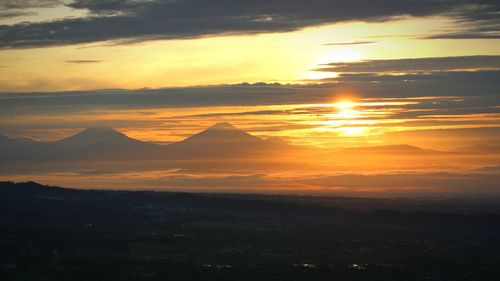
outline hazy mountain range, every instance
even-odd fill
[[[264,140],[237,129],[229,123],[218,123],[182,141],[166,145],[162,145],[133,139],[111,128],[88,128],[72,136],[61,140],[50,142],[39,142],[26,138],[10,138],[0,135],[0,157],[5,160],[19,161],[24,160],[121,160],[191,159],[222,158],[237,158],[260,157],[276,153],[283,153],[289,150],[298,150],[298,148],[285,143],[280,143],[273,140]]]
[[[349,148],[334,152],[317,149],[294,146],[282,141],[266,140],[256,137],[236,128],[228,123],[217,123],[203,131],[178,142],[167,145],[161,145],[142,141],[131,138],[111,128],[89,128],[67,138],[51,142],[40,142],[25,138],[10,138],[0,135],[0,158],[5,161],[73,161],[90,160],[94,161],[139,160],[145,161],[150,160],[229,159],[267,158],[275,156],[284,157],[295,157],[317,155],[323,155],[323,157],[348,156],[353,157],[372,154],[409,155],[427,155],[475,153],[476,154],[498,152],[499,148],[495,146],[489,146],[482,150],[480,146],[465,148],[461,151],[445,152],[423,149],[409,145],[391,145],[385,146]]]

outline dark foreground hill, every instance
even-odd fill
[[[488,214],[492,209],[468,211],[466,203],[446,201],[434,202],[339,198],[322,198],[287,196],[193,194],[166,192],[101,191],[74,190],[45,186],[34,183],[16,184],[3,181],[0,186],[0,280],[7,280],[457,280],[497,280],[500,275],[500,214]]]

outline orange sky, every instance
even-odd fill
[[[112,1],[104,5],[98,1],[67,0],[0,2],[0,133],[13,138],[26,137],[41,141],[53,141],[67,137],[89,127],[103,126],[112,127],[136,139],[163,144],[179,141],[217,122],[229,122],[239,128],[263,139],[276,139],[299,145],[334,150],[349,147],[406,144],[431,149],[450,151],[469,146],[494,146],[500,143],[500,99],[498,94],[500,69],[500,23],[491,15],[500,13],[499,5],[488,1],[480,5],[471,0],[411,2],[388,1],[382,10],[374,1],[363,0],[354,4],[350,1],[294,0],[283,6],[279,1],[239,1],[229,5],[223,1],[199,2],[190,0],[170,1]]]

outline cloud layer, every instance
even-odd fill
[[[5,93],[0,95],[0,111],[7,112],[20,109],[39,106],[52,108],[72,106],[97,108],[102,107],[120,107],[124,108],[147,107],[172,107],[262,105],[285,104],[318,103],[329,102],[335,97],[347,92],[355,93],[359,96],[369,98],[417,97],[438,96],[490,97],[494,100],[500,99],[498,92],[500,71],[481,71],[477,72],[456,72],[429,74],[401,75],[397,76],[389,75],[355,74],[345,75],[335,79],[338,83],[329,83],[313,85],[246,84],[205,87],[170,88],[154,90],[106,90],[53,93],[15,93],[11,94]]]
[[[460,22],[459,30],[444,31],[440,34],[429,35],[429,38],[500,38],[498,13],[500,9],[499,1],[489,0],[472,1],[468,0],[426,0],[422,1],[398,0],[373,1],[369,0],[356,1],[342,0],[333,1],[329,0],[249,0],[239,1],[223,0],[213,1],[191,0],[168,1],[154,0],[146,1],[76,0],[67,4],[70,8],[88,10],[91,16],[80,18],[61,19],[48,22],[26,23],[0,26],[0,48],[34,47],[96,42],[112,40],[137,41],[156,39],[173,39],[234,34],[248,34],[292,31],[306,27],[352,21],[376,22],[385,21],[406,17],[445,16],[452,17]],[[13,2],[9,0],[5,6],[5,12],[18,11],[20,6],[33,7],[34,1]],[[44,5],[51,5],[59,1],[43,1]]]
[[[318,69],[322,71],[331,71],[344,73],[349,72],[367,72],[378,73],[395,72],[402,73],[425,72],[448,71],[467,70],[490,69],[500,69],[500,56],[459,56],[455,57],[437,57],[427,58],[405,59],[381,60],[369,60],[356,62],[342,63],[332,63],[327,65],[327,67]]]
[[[62,4],[63,2],[60,0],[2,0],[0,3],[0,19],[4,18],[8,18],[27,15],[31,15],[34,13],[31,11],[26,11],[26,9],[33,8],[45,8],[54,7]]]

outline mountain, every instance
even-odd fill
[[[428,154],[439,153],[439,151],[429,150],[410,145],[400,144],[398,145],[375,146],[367,147],[355,147],[343,149],[336,153],[343,154],[421,154]]]
[[[7,142],[11,139],[5,136],[0,134],[0,143],[1,143]]]
[[[161,146],[133,139],[111,128],[88,128],[74,135],[64,139],[52,142],[38,142],[26,139],[15,139],[4,137],[0,137],[0,158],[5,160],[18,161],[50,162],[53,161],[70,161],[74,162],[83,160],[102,161],[125,160],[141,160],[159,158],[160,156]]]
[[[37,142],[34,139],[26,137],[17,137],[19,138],[15,138],[14,140],[19,142],[20,143],[29,144],[33,144]]]
[[[122,160],[126,161],[139,160],[155,160],[160,159],[163,150],[163,146],[130,138],[124,134],[111,128],[99,127],[95,128],[89,128],[65,139],[50,143],[50,145],[55,155],[61,158],[81,160],[102,161],[111,161]]]
[[[0,181],[0,193],[3,192],[14,192],[18,193],[25,192],[34,192],[51,191],[58,192],[56,191],[69,190],[70,189],[66,189],[59,187],[40,184],[36,182],[31,181],[25,182]]]
[[[0,136],[0,161],[25,159],[32,159],[41,152],[45,151],[43,143],[37,142],[31,139],[25,138],[11,138],[1,135]]]
[[[175,143],[169,145],[170,155],[179,158],[201,158],[214,157],[214,159],[224,157],[238,158],[252,156],[257,157],[279,152],[287,149],[291,149],[291,146],[283,145],[273,141],[267,141],[251,135],[241,130],[226,122],[220,122],[182,141]]]
[[[122,133],[115,130],[111,128],[101,127],[97,127],[95,128],[88,128],[74,135],[69,137],[52,143],[52,144],[76,149],[82,148],[86,148],[98,145],[127,146],[147,146],[152,144],[144,142],[129,137]]]
[[[222,145],[226,147],[228,146],[232,147],[249,146],[261,145],[265,144],[265,141],[238,129],[229,123],[221,122],[222,123],[217,123],[199,133],[195,134],[180,142],[171,145],[178,147],[185,146],[193,147],[191,146],[211,146],[215,145],[218,146]]]
[[[413,161],[417,158],[427,159],[431,156],[451,155],[455,153],[433,150],[423,149],[416,146],[401,144],[395,145],[376,146],[358,147],[352,147],[343,149],[333,152],[315,154],[308,158],[313,159],[321,159],[329,161],[338,161],[343,164],[356,164],[372,162],[381,164],[395,163],[403,161]],[[392,160],[388,162],[383,162],[388,159]],[[440,157],[433,157],[437,159]]]
[[[52,142],[40,142],[24,140],[18,140],[0,136],[0,158],[16,161],[51,162],[65,162],[92,161],[96,162],[129,161],[188,160],[203,159],[216,160],[220,158],[228,159],[269,158],[272,154],[274,158],[278,156],[297,155],[291,151],[298,152],[302,150],[286,143],[273,140],[264,140],[240,130],[228,123],[222,122],[212,126],[179,142],[167,145],[161,145],[145,142],[131,138],[122,133],[111,128],[100,127],[96,128],[89,128],[64,139]]]
[[[27,143],[31,143],[35,142],[34,140],[27,138],[10,138],[3,135],[0,135],[0,145],[7,145],[5,144],[13,145]]]
[[[2,135],[0,135],[0,160],[11,158],[11,157],[15,152],[21,148],[21,144],[14,139],[12,139]]]
[[[458,153],[473,154],[500,154],[500,145],[491,145],[485,144],[487,145],[474,145],[460,148],[453,151],[454,152]]]

